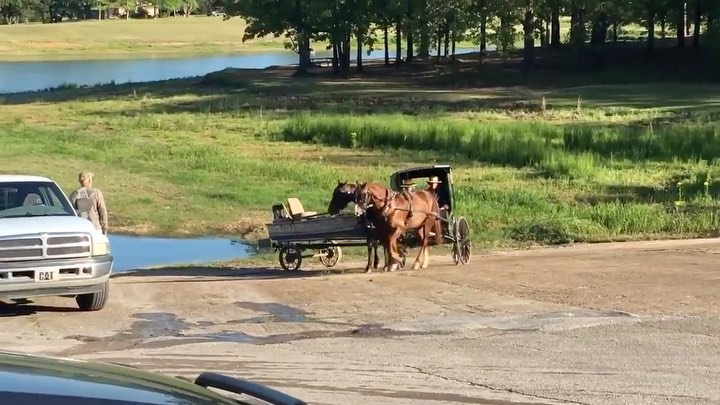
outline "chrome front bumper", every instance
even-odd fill
[[[112,272],[113,258],[110,254],[84,259],[73,259],[41,260],[0,263],[0,300],[46,296],[86,294],[100,291]]]

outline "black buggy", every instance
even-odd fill
[[[456,217],[454,213],[455,205],[451,165],[436,165],[432,166],[411,168],[398,171],[390,176],[390,189],[400,192],[404,184],[418,180],[436,177],[440,182],[436,190],[438,201],[441,208],[440,215],[443,240],[446,244],[452,244],[453,261],[456,265],[469,263],[471,255],[470,228],[467,220],[462,216]],[[419,246],[415,231],[410,231],[403,237],[406,248],[412,248]]]

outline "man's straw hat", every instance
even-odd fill
[[[438,184],[442,183],[437,176],[431,176],[427,182],[429,184]]]

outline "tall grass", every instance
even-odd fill
[[[558,191],[569,188],[574,196],[572,200],[513,186],[513,180],[484,182],[479,180],[465,182],[456,186],[458,214],[468,217],[479,238],[489,241],[508,240],[553,244],[577,241],[595,241],[667,235],[706,235],[716,233],[720,226],[717,207],[708,187],[719,189],[720,183],[707,180],[720,169],[712,162],[720,153],[720,125],[710,122],[651,125],[618,126],[577,124],[558,125],[546,122],[488,122],[442,118],[422,118],[400,115],[344,116],[321,114],[298,114],[290,118],[274,138],[283,140],[325,144],[349,148],[400,149],[435,152],[449,158],[461,156],[474,161],[522,169],[550,179],[549,188]],[[679,167],[678,161],[687,162],[697,170],[704,166],[704,178],[696,172],[691,183],[677,186],[687,191],[686,195],[674,188],[643,195],[643,189],[655,185],[597,184],[625,172],[636,173],[639,167]],[[680,171],[666,179],[666,184],[673,184],[689,175]],[[591,198],[584,200],[577,199],[584,189]],[[611,196],[613,188],[622,195]]]
[[[348,116],[299,114],[292,117],[276,137],[286,141],[299,141],[353,148],[388,148],[392,149],[429,150],[449,155],[460,156],[481,162],[517,167],[534,167],[553,177],[587,177],[595,168],[619,159],[660,161],[665,160],[711,160],[720,157],[720,124],[713,123],[653,125],[613,126],[591,126],[587,124],[558,125],[545,122],[528,122],[524,121],[502,122],[461,121],[441,118],[431,119],[398,115]]]

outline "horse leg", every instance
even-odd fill
[[[421,247],[419,250],[414,263],[413,262],[412,270],[416,270],[421,267],[422,263],[421,261],[421,257],[424,257],[425,246],[425,242],[427,234],[426,235],[426,231],[423,226],[422,228],[418,229],[418,235],[420,239],[421,243]]]
[[[367,243],[367,264],[365,270],[365,272],[371,272],[370,267],[371,267],[372,251],[372,243],[369,239]]]
[[[425,237],[422,242],[423,244],[423,259],[421,268],[427,268],[429,265],[429,252],[430,248],[429,245],[430,231],[432,231],[434,227],[434,222],[431,222],[428,217],[428,221],[425,222],[424,227],[425,232]],[[439,232],[436,228],[434,232]]]
[[[383,271],[389,271],[391,263],[390,243],[389,236],[387,233],[383,233],[381,238],[384,254],[384,264]]]
[[[402,235],[404,229],[400,228],[396,228],[390,236],[389,240],[390,254],[392,263],[389,268],[389,271],[395,271],[401,262],[401,258],[397,252],[397,241],[398,237]]]
[[[374,260],[373,265],[374,269],[377,269],[379,265],[379,259],[378,252],[379,242],[377,238],[373,240],[373,244]]]

